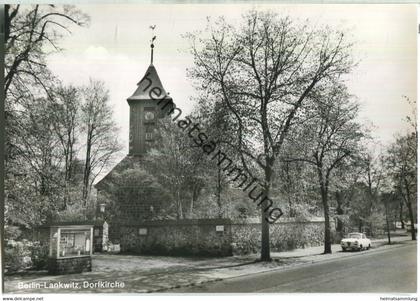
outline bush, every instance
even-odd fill
[[[18,240],[18,238],[22,235],[22,231],[17,226],[5,225],[4,230],[5,238],[8,240]]]
[[[31,253],[32,267],[37,270],[41,270],[47,268],[49,252],[49,248],[47,244],[42,244],[39,242],[34,242],[31,249]]]
[[[49,250],[47,245],[43,245],[38,242],[32,242],[24,239],[21,241],[9,240],[5,247],[5,272],[8,273],[17,272],[33,268],[38,270],[42,269],[46,269],[48,260],[48,254]]]
[[[32,265],[31,255],[31,251],[32,243],[25,239],[21,241],[9,240],[5,247],[5,263],[6,273],[15,272],[27,269],[31,267]]]

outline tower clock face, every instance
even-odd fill
[[[155,118],[155,114],[152,112],[149,111],[145,113],[145,120],[150,121],[151,121]]]

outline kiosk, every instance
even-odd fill
[[[50,228],[50,232],[49,255],[48,270],[49,274],[60,274],[79,273],[91,271],[91,260],[93,244],[93,225],[52,225]]]

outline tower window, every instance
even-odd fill
[[[146,133],[146,141],[149,141],[153,139],[153,137],[152,133]]]

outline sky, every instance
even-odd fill
[[[49,56],[48,63],[51,70],[66,84],[84,85],[88,83],[90,78],[103,80],[108,88],[115,114],[115,118],[120,130],[121,143],[125,146],[123,153],[128,153],[129,108],[126,100],[135,91],[137,83],[143,76],[150,62],[150,40],[153,35],[149,25],[156,25],[155,34],[157,38],[155,44],[154,64],[165,89],[184,112],[191,110],[193,103],[190,98],[195,92],[185,72],[193,63],[192,55],[188,52],[188,41],[182,37],[185,33],[205,28],[208,15],[213,19],[223,15],[229,23],[239,24],[243,13],[252,8],[274,11],[301,20],[309,19],[311,23],[346,29],[355,41],[354,57],[359,64],[348,77],[348,85],[350,92],[358,98],[361,104],[360,120],[373,127],[373,136],[383,145],[389,144],[397,133],[403,133],[408,129],[404,119],[411,111],[410,107],[403,99],[403,94],[416,101],[417,80],[416,75],[417,66],[416,39],[417,32],[416,5],[355,5],[351,4],[333,5],[310,4],[294,5],[213,4],[96,4],[94,5],[79,5],[79,9],[91,16],[91,25],[85,28],[72,28],[72,35],[65,38],[60,44],[64,51]]]

